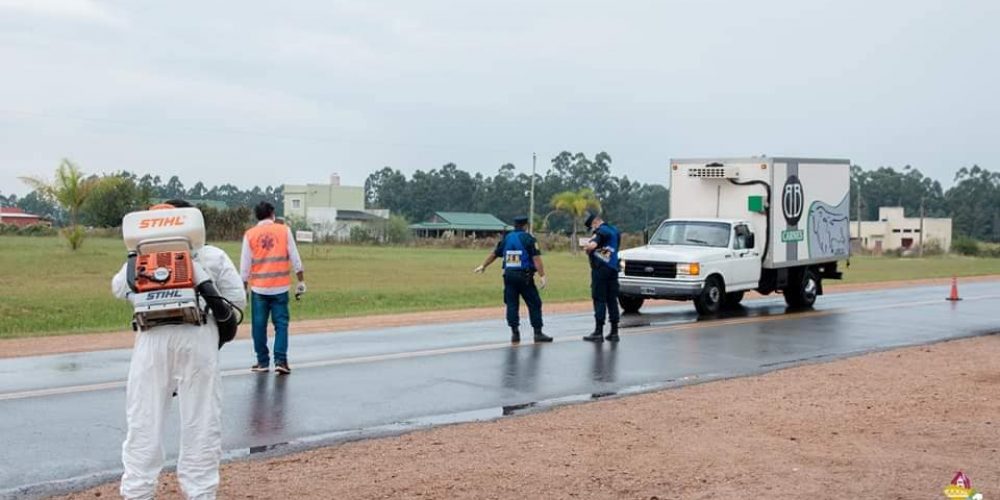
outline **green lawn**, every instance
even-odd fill
[[[318,246],[301,248],[305,263],[309,293],[304,300],[291,304],[294,319],[336,317],[384,313],[448,309],[501,304],[500,262],[494,264],[484,277],[470,272],[485,257],[486,251],[449,249]],[[117,239],[91,239],[75,254],[56,238],[11,237],[0,237],[0,283],[5,295],[0,304],[0,338],[128,329],[130,311],[126,303],[110,296],[110,280],[124,260],[124,245]],[[1000,259],[941,257],[924,259],[855,258],[846,273],[847,282],[851,283],[935,277],[1000,274]],[[543,292],[543,299],[552,302],[583,300],[589,298],[589,272],[585,259],[566,253],[552,253],[544,257],[550,276],[550,287]],[[239,248],[235,242],[221,245],[237,261]]]

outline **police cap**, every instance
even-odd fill
[[[584,223],[585,227],[589,229],[592,229],[592,225],[594,221],[597,217],[597,214],[590,212],[588,212],[587,216]]]
[[[513,222],[515,226],[520,226],[527,225],[528,223],[529,218],[526,216],[518,216],[513,218]]]

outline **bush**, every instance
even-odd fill
[[[305,217],[295,216],[285,216],[285,223],[292,230],[293,234],[297,231],[310,231],[312,230],[306,221]]]
[[[994,258],[1000,258],[1000,246],[992,246],[992,245],[986,248],[985,248],[980,251],[980,255],[982,256]]]
[[[25,226],[18,229],[17,234],[23,236],[54,236],[58,234],[58,231],[50,225],[46,224],[30,224],[32,225]]]
[[[74,225],[74,226],[63,228],[61,231],[62,235],[66,238],[70,246],[71,250],[76,250],[82,247],[82,245],[87,235],[85,229],[79,225]]]
[[[377,242],[377,238],[372,229],[364,226],[354,226],[350,228],[349,239],[352,244],[371,244]]]
[[[935,239],[930,239],[924,242],[923,251],[923,256],[939,256],[944,254],[943,248],[939,240]]]
[[[23,227],[11,224],[0,224],[0,235],[21,236],[54,236],[58,234],[57,230],[49,225],[45,224],[33,224]]]
[[[197,205],[204,217],[206,229],[206,238],[210,241],[221,241],[225,240],[234,241],[241,240],[245,231],[253,225],[251,208],[245,207],[238,207],[221,210],[203,205]]]
[[[952,247],[952,251],[961,255],[970,256],[978,256],[980,253],[980,249],[979,242],[966,236],[958,236],[953,242]]]
[[[412,232],[409,228],[409,223],[404,217],[393,214],[385,224],[385,236],[384,240],[388,243],[394,245],[402,245],[410,242],[413,238]]]

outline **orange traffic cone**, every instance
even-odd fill
[[[958,301],[963,300],[959,296],[957,284],[957,277],[953,276],[952,281],[951,287],[951,291],[949,297],[945,300],[952,301]]]

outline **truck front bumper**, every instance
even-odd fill
[[[699,297],[704,287],[703,281],[628,277],[620,275],[619,280],[620,294],[649,298],[680,300],[687,300]]]

